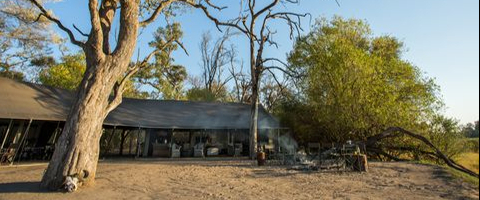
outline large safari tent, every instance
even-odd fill
[[[108,156],[117,155],[143,157],[183,157],[206,156],[244,156],[249,154],[250,106],[246,104],[230,103],[150,100],[130,99],[126,98],[119,107],[110,113],[104,123],[103,135],[101,141],[101,156]],[[30,83],[20,82],[5,78],[0,78],[0,139],[2,152],[16,150],[16,159],[31,160],[48,160],[60,135],[74,97],[73,93],[66,90]],[[267,113],[264,109],[260,107],[259,114],[259,144],[267,150],[274,150],[279,146],[278,141],[279,136],[286,133],[277,120]]]

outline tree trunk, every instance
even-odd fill
[[[104,43],[103,38],[103,34],[108,34],[108,31],[102,32],[100,24],[100,16],[97,11],[98,5],[90,1],[89,6],[91,17],[92,28],[88,39],[83,48],[86,58],[87,69],[85,73],[82,81],[77,91],[77,97],[72,106],[68,116],[62,133],[55,147],[54,153],[41,182],[41,186],[48,189],[55,190],[61,188],[67,176],[71,176],[78,177],[81,184],[88,185],[94,182],[99,154],[100,139],[102,132],[102,124],[108,113],[111,109],[120,103],[119,101],[111,101],[109,98],[112,93],[113,88],[117,81],[123,77],[126,72],[136,44],[138,25],[138,1],[122,0],[121,3],[120,26],[116,48],[112,53],[108,52],[108,48],[103,47],[109,43]],[[122,91],[118,93],[121,95]]]
[[[101,134],[102,124],[105,117],[105,109],[108,104],[108,97],[111,91],[107,89],[110,84],[113,88],[113,83],[109,84],[97,79],[99,81],[83,81],[87,87],[81,87],[78,93],[78,97],[68,117],[63,131],[56,146],[55,151],[45,174],[42,179],[42,186],[51,189],[57,189],[61,187],[66,176],[78,176],[83,179],[84,184],[88,184],[92,182],[94,178],[98,159],[99,149],[99,142]]]
[[[251,104],[251,110],[250,133],[249,142],[250,148],[249,146],[250,159],[256,159],[257,149],[258,124],[258,95],[259,75],[256,61],[255,50],[255,42],[252,35],[250,35],[250,62],[251,84],[252,89]],[[251,34],[254,30],[254,21],[252,21],[250,27]]]
[[[253,89],[252,99],[251,114],[250,133],[250,149],[249,147],[250,153],[250,158],[255,160],[257,152],[258,124],[258,105],[259,107],[258,100],[258,90],[256,91],[257,86],[258,85],[254,84]]]

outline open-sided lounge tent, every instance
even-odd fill
[[[136,151],[137,155],[149,156],[157,154],[154,147],[156,143],[170,145],[176,143],[190,149],[197,143],[214,142],[225,144],[218,144],[223,152],[227,150],[226,146],[236,143],[241,143],[244,147],[243,149],[248,150],[248,131],[250,124],[250,106],[246,104],[210,102],[171,101],[131,99],[125,98],[118,108],[110,113],[104,123],[104,128],[115,134],[115,129],[132,130],[142,130],[137,132]],[[53,143],[58,136],[59,131],[63,125],[73,101],[74,95],[71,91],[36,84],[20,82],[5,78],[0,78],[0,136],[1,148],[5,148],[12,144],[20,143],[23,136],[27,135],[25,140],[32,140],[29,145],[36,147]],[[274,141],[272,137],[281,129],[279,122],[270,115],[261,107],[259,113],[260,141],[268,145]]]

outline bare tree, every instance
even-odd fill
[[[261,82],[262,86],[260,90],[260,101],[267,111],[272,112],[274,108],[280,100],[285,98],[288,97],[291,92],[289,88],[290,81],[288,76],[280,80],[276,77],[276,75],[272,72],[273,73],[268,73],[263,77]]]
[[[85,1],[89,11],[90,29],[87,33],[75,26],[74,27],[85,40],[79,40],[72,30],[66,26],[51,12],[46,10],[40,0],[27,0],[39,10],[37,19],[50,21],[67,34],[71,43],[79,47],[84,51],[86,58],[86,72],[76,94],[77,97],[73,103],[62,133],[56,145],[54,153],[41,182],[41,186],[54,190],[60,188],[67,176],[77,176],[85,186],[94,182],[99,152],[99,142],[102,132],[102,124],[107,115],[121,103],[123,93],[127,80],[155,55],[155,51],[150,54],[142,61],[135,65],[130,65],[130,61],[135,48],[140,27],[144,27],[150,24],[167,8],[173,4],[178,3],[199,8],[208,13],[207,7],[219,9],[207,0],[194,1],[190,0],[147,0],[143,1],[133,0],[91,0]],[[118,19],[119,24],[118,33],[111,32],[114,19]],[[115,47],[110,43],[115,41]],[[109,96],[113,93],[113,97]]]
[[[224,71],[230,61],[235,55],[233,46],[228,47],[228,41],[232,35],[228,29],[223,36],[218,39],[214,42],[212,42],[211,34],[209,32],[202,34],[202,40],[200,44],[203,71],[202,74],[203,81],[205,85],[206,90],[215,96],[216,96],[224,89],[226,85],[232,78],[231,76],[227,77],[224,77]]]
[[[231,58],[229,72],[231,76],[234,83],[234,86],[232,94],[233,94],[233,98],[236,102],[241,103],[251,103],[251,82],[248,75],[243,72],[243,68],[244,64],[243,61],[239,64],[240,68],[241,69],[237,69],[235,59],[234,61],[235,56],[234,56],[232,57]]]
[[[252,105],[251,110],[250,141],[250,157],[255,159],[257,150],[258,120],[258,112],[259,96],[260,80],[263,72],[269,70],[279,70],[293,77],[292,72],[288,71],[287,64],[276,58],[264,58],[264,52],[266,45],[279,46],[271,37],[277,32],[270,29],[269,23],[273,20],[282,20],[288,25],[290,33],[290,40],[296,35],[299,35],[302,30],[301,25],[301,18],[308,16],[310,14],[300,14],[292,12],[273,11],[276,7],[289,4],[297,4],[300,0],[273,0],[263,6],[257,7],[264,1],[258,0],[246,0],[241,2],[240,9],[240,15],[238,18],[224,22],[219,21],[208,12],[207,8],[201,5],[193,5],[203,10],[206,15],[216,23],[217,27],[223,26],[235,29],[247,37],[249,46],[249,57],[251,89],[251,101]],[[267,63],[272,63],[272,65],[266,66]]]

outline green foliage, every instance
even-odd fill
[[[32,64],[42,68],[39,74],[38,81],[44,85],[61,88],[69,90],[76,90],[82,79],[86,69],[85,57],[83,53],[79,53],[71,55],[66,55],[62,57],[60,62],[57,63],[49,57],[45,57],[33,60]],[[148,94],[140,92],[136,86],[133,81],[129,80],[126,84],[124,93],[123,94],[124,97],[137,98],[146,98]]]
[[[466,139],[465,141],[464,137],[461,132],[457,121],[451,118],[449,118],[440,115],[434,116],[429,125],[428,135],[428,139],[448,157],[453,158],[459,155],[467,150]]]
[[[474,152],[479,153],[479,138],[465,138],[465,143],[466,149],[470,152]]]
[[[442,105],[438,95],[439,88],[432,79],[425,77],[419,68],[402,59],[403,45],[398,39],[390,36],[374,37],[367,23],[361,20],[350,19],[346,20],[340,17],[334,17],[330,22],[325,19],[319,19],[313,31],[307,35],[297,39],[294,49],[289,55],[288,59],[292,70],[305,75],[298,81],[300,94],[295,101],[290,100],[285,102],[279,112],[282,119],[294,129],[299,139],[310,141],[340,142],[350,139],[363,140],[367,137],[376,134],[391,126],[399,126],[410,130],[417,131],[423,127],[418,125],[427,122]]]
[[[230,98],[225,87],[218,86],[217,84],[212,85],[212,86],[216,92],[211,92],[213,91],[203,87],[194,87],[188,90],[186,94],[186,99],[192,101],[216,102],[228,102],[232,100]]]
[[[213,102],[217,100],[217,99],[214,94],[207,89],[205,88],[192,88],[188,90],[186,96],[188,100],[193,101],[200,101]]]
[[[84,54],[79,53],[72,55],[67,55],[62,58],[60,63],[51,65],[51,64],[42,70],[39,75],[39,80],[42,84],[51,86],[70,90],[74,90],[77,88],[81,81],[85,72],[86,67],[85,58]],[[43,61],[37,64],[43,64]]]
[[[474,123],[469,123],[462,128],[462,131],[465,136],[471,138],[478,138],[479,136],[479,121],[475,121]]]
[[[173,99],[175,100],[184,99],[183,84],[187,77],[187,73],[185,67],[183,66],[173,64],[174,60],[172,59],[171,54],[178,49],[180,44],[179,41],[182,37],[183,33],[180,24],[176,23],[172,23],[174,24],[168,25],[164,28],[160,27],[154,34],[154,40],[148,44],[157,51],[155,55],[155,61],[140,70],[135,76],[135,80],[140,83],[151,87],[155,90],[151,93],[151,97],[156,98],[160,98],[169,100]]]
[[[0,76],[7,77],[18,80],[28,79],[32,78],[30,73],[25,72],[28,66],[29,61],[47,55],[50,51],[51,46],[63,43],[62,39],[52,32],[49,22],[46,18],[39,18],[37,21],[38,11],[32,4],[27,1],[9,0],[2,0],[0,3]]]

